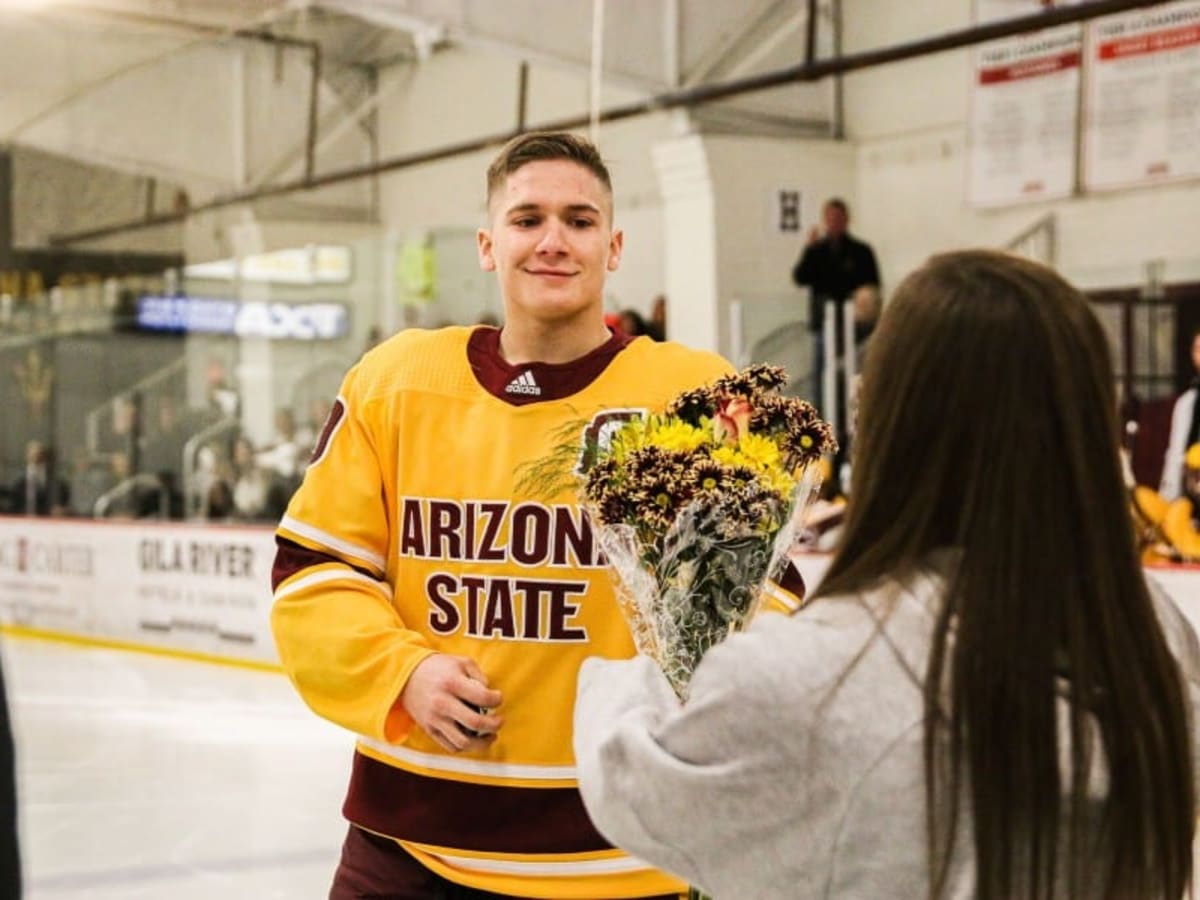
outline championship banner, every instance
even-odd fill
[[[974,207],[991,207],[1069,196],[1075,189],[1080,72],[1083,48],[1083,26],[1074,23],[984,44],[975,53],[968,138],[968,201]],[[975,18],[979,24],[1036,13],[1050,5],[1039,0],[976,0]]]
[[[1095,23],[1089,32],[1084,149],[1084,178],[1087,189],[1106,190],[1150,185],[1200,176],[1200,2],[1189,0],[1103,18]]]
[[[268,620],[271,602],[270,573],[274,557],[273,531],[265,528],[0,517],[0,624],[61,635],[259,664],[278,664]]]

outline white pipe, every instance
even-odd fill
[[[843,364],[839,369],[841,373],[846,416],[845,431],[848,440],[852,437],[854,429],[854,419],[851,412],[852,407],[851,403],[852,391],[857,370],[855,339],[855,310],[852,298],[841,304],[842,326],[844,342],[844,349],[842,358]]]
[[[239,189],[246,187],[249,181],[247,143],[247,117],[245,55],[243,48],[236,45],[233,49],[233,84],[231,110],[233,167],[233,179]]]
[[[680,46],[680,0],[666,0],[663,9],[663,71],[664,83],[671,88],[677,88],[681,81]]]
[[[744,345],[743,320],[743,303],[738,300],[732,300],[729,305],[730,353],[729,358],[739,367],[749,363]]]
[[[824,300],[825,310],[823,324],[822,372],[823,372],[821,391],[822,395],[822,410],[824,417],[831,425],[835,435],[841,434],[837,400],[838,358],[836,351],[836,345],[838,322],[836,301]]]

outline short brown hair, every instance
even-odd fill
[[[487,197],[489,201],[495,192],[501,188],[508,177],[526,164],[539,161],[565,160],[577,163],[593,173],[611,196],[612,188],[609,172],[595,145],[588,140],[568,132],[531,132],[517,136],[506,144],[487,170]]]

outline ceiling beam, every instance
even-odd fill
[[[738,80],[677,90],[601,112],[600,121],[616,121],[678,108],[686,108],[785,85],[806,82],[975,45],[1056,26],[1089,21],[1103,16],[1162,5],[1167,0],[1093,0],[1084,4],[1054,7],[1028,14],[906,42],[821,59]],[[261,190],[215,198],[192,209],[191,214],[384,174],[486,150],[501,145],[515,135],[512,131],[478,137],[447,145],[319,175],[310,181],[292,182],[266,187]],[[187,217],[187,211],[161,215],[93,230],[52,236],[52,246],[70,245],[129,231],[168,224]],[[577,129],[587,125],[591,116],[584,115],[538,124],[540,128],[559,130]]]

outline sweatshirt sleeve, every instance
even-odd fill
[[[433,651],[423,636],[405,626],[392,601],[392,589],[386,574],[391,541],[390,518],[384,499],[385,464],[377,448],[386,444],[387,417],[367,401],[358,368],[346,377],[301,485],[293,497],[277,531],[278,550],[273,575],[274,600],[270,622],[283,667],[306,703],[320,716],[359,734],[395,743],[404,738],[414,723],[397,701],[414,668]]]
[[[589,659],[580,672],[574,727],[574,740],[580,789],[590,815],[600,832],[615,845],[718,896],[747,896],[746,887],[780,866],[774,855],[785,845],[789,866],[825,856],[838,809],[833,786],[807,781],[804,731],[796,732],[801,710],[779,708],[784,694],[789,693],[788,676],[777,677],[764,635],[780,623],[760,621],[750,632],[733,636],[705,656],[692,681],[688,703],[681,706],[656,664],[646,656],[623,661]],[[815,862],[809,876],[817,877]]]

